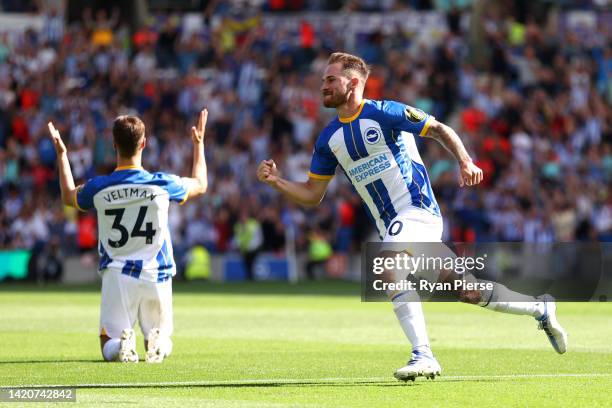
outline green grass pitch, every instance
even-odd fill
[[[47,385],[77,386],[77,404],[85,406],[234,407],[341,407],[540,406],[610,406],[612,399],[612,303],[565,303],[558,306],[559,319],[569,332],[570,349],[566,355],[557,355],[532,318],[499,314],[473,306],[451,303],[424,304],[433,349],[443,368],[443,375],[432,382],[419,377],[415,383],[398,383],[391,374],[409,358],[409,347],[388,303],[360,303],[358,284],[326,282],[294,286],[269,283],[252,284],[175,284],[174,311],[175,319],[174,354],[161,365],[145,364],[142,336],[138,330],[140,364],[102,363],[97,334],[99,293],[98,287],[39,287],[15,284],[0,286],[0,386]]]

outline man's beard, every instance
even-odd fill
[[[350,89],[347,87],[346,91],[342,93],[334,93],[331,95],[323,95],[323,105],[327,108],[336,108],[348,102]]]

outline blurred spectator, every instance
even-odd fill
[[[332,248],[325,236],[325,234],[316,226],[308,235],[308,239],[309,243],[308,248],[308,260],[306,266],[306,275],[309,280],[315,280],[323,276],[325,272],[324,267],[325,263],[333,254]]]
[[[192,247],[187,256],[187,261],[185,267],[184,277],[188,280],[199,279],[209,279],[211,271],[210,260],[210,255],[206,248],[200,245],[197,245]]]
[[[60,248],[60,240],[55,236],[51,241],[40,250],[33,253],[29,261],[29,272],[32,279],[38,282],[60,282],[63,272],[63,255]]]
[[[277,206],[268,205],[263,208],[262,215],[261,227],[263,243],[261,249],[264,251],[280,253],[285,248],[285,232],[283,224],[281,220],[279,210]]]
[[[119,21],[119,17],[120,13],[119,9],[115,7],[110,18],[108,18],[107,13],[105,9],[98,9],[95,14],[95,19],[92,19],[92,11],[90,8],[86,8],[83,14],[83,20],[86,28],[90,31],[91,35],[90,39],[91,43],[94,47],[102,47],[109,46],[113,43],[114,37],[113,32]]]
[[[85,252],[97,248],[97,228],[96,217],[90,213],[86,213],[88,214],[79,215],[77,223],[77,240],[78,246],[81,252]]]
[[[251,281],[254,280],[254,270],[253,268],[255,260],[261,248],[263,238],[260,223],[249,214],[250,210],[247,206],[241,209],[239,220],[234,228],[234,234],[236,242],[236,245],[243,257],[246,273],[246,278]]]

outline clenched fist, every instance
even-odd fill
[[[477,166],[472,162],[471,161],[460,164],[460,177],[459,184],[462,188],[464,185],[471,186],[479,184],[483,179],[483,171]]]
[[[274,161],[272,160],[263,160],[259,165],[257,171],[257,176],[258,180],[267,184],[274,187],[278,181],[280,177],[278,170]]]

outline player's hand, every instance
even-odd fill
[[[194,144],[199,144],[204,142],[205,129],[207,120],[208,112],[205,107],[199,114],[198,122],[196,126],[192,126],[191,130],[192,140]]]
[[[48,126],[49,132],[53,142],[56,152],[58,156],[67,152],[67,149],[64,143],[61,138],[61,136],[59,132],[54,126],[52,122],[48,122]]]
[[[259,181],[263,182],[272,186],[275,186],[278,181],[280,177],[278,170],[274,161],[272,160],[264,160],[259,164],[257,171],[257,176]]]
[[[471,186],[479,184],[483,179],[483,171],[471,161],[460,164],[460,177],[459,184],[462,188],[464,185]]]

